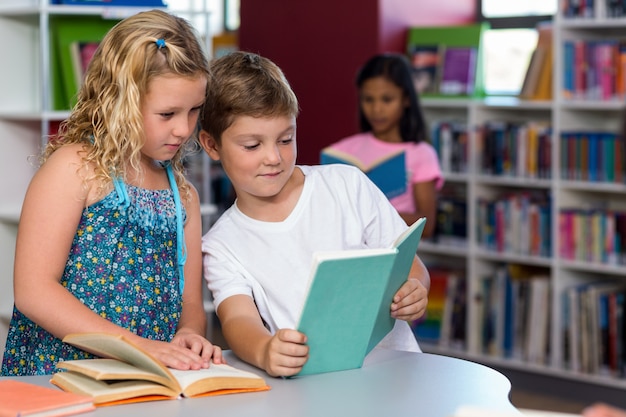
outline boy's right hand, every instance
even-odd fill
[[[279,329],[271,338],[264,349],[264,370],[271,376],[279,377],[282,376],[292,376],[298,373],[302,368],[308,359],[309,348],[306,344],[307,339],[305,334],[292,329]]]

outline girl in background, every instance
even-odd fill
[[[438,157],[435,150],[427,141],[426,126],[412,78],[411,67],[407,58],[400,54],[385,53],[374,56],[367,61],[358,73],[356,80],[359,96],[359,119],[361,132],[343,139],[329,147],[354,156],[366,164],[389,154],[404,150],[406,171],[406,190],[400,195],[389,199],[406,223],[410,225],[422,216],[428,220],[422,237],[432,237],[435,227],[437,192],[444,184]]]

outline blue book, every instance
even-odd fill
[[[406,192],[407,188],[407,180],[405,154],[404,150],[389,154],[367,165],[353,155],[329,147],[322,150],[320,160],[321,164],[331,164],[340,163],[354,166],[362,170],[368,177],[385,195],[389,199],[399,196]]]
[[[314,374],[358,368],[362,366],[365,357],[393,328],[395,321],[389,314],[393,296],[407,279],[427,219],[421,218],[399,236],[390,248],[345,250],[317,252],[314,254],[308,293],[302,311],[297,329],[307,336],[309,349],[309,358],[298,375]]]

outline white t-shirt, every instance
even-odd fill
[[[305,176],[302,193],[292,213],[283,222],[266,222],[253,219],[242,213],[235,204],[225,212],[205,235],[202,242],[204,276],[212,293],[216,308],[228,297],[242,294],[252,296],[262,318],[272,333],[282,328],[296,328],[303,304],[314,251],[348,249],[390,247],[395,239],[407,226],[395,209],[375,185],[359,169],[346,165],[326,165],[322,166],[299,166]],[[409,326],[405,321],[397,321],[394,330],[378,345],[399,350],[421,351]]]

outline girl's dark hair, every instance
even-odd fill
[[[356,78],[356,86],[360,90],[364,82],[371,78],[380,77],[384,77],[402,89],[404,94],[409,100],[409,105],[404,110],[403,116],[400,121],[400,132],[403,142],[413,142],[418,143],[422,141],[427,141],[425,121],[421,109],[417,93],[414,86],[411,66],[407,58],[403,55],[395,53],[385,53],[374,56],[367,61],[359,71]],[[363,112],[359,104],[359,122],[361,131],[365,132],[373,130]]]

